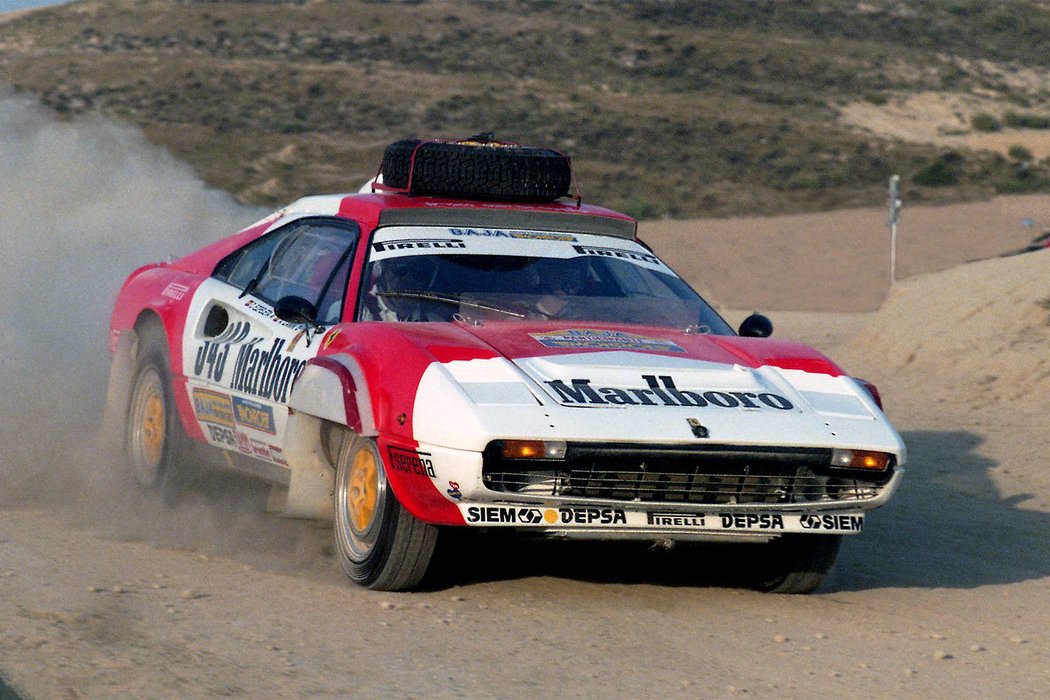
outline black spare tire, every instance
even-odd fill
[[[408,139],[392,143],[385,149],[382,167],[383,184],[398,189],[406,189],[409,194],[521,202],[551,201],[567,195],[573,179],[569,157],[551,149],[498,142],[489,140],[439,141]]]

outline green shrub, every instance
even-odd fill
[[[1019,113],[1011,111],[1004,113],[1003,122],[1007,126],[1014,128],[1041,129],[1050,129],[1050,116]]]
[[[1028,161],[1032,160],[1033,156],[1032,152],[1023,146],[1018,144],[1014,144],[1009,147],[1008,152],[1009,157],[1015,161],[1020,162]]]
[[[638,220],[646,220],[656,218],[659,214],[659,209],[654,205],[648,201],[637,196],[631,195],[620,205],[619,210],[629,216]]]
[[[986,112],[980,112],[975,114],[971,118],[971,126],[976,130],[982,132],[997,132],[1002,130],[1002,123],[993,115]]]
[[[958,183],[958,175],[947,157],[942,156],[918,171],[912,175],[912,182],[918,185],[933,187],[950,186]]]

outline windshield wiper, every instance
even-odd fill
[[[376,296],[403,298],[442,302],[453,305],[485,310],[501,313],[518,318],[526,318],[525,314],[520,313],[501,308],[497,306],[478,302],[474,302],[451,296],[440,295],[424,292],[405,291],[403,292],[377,292]]]

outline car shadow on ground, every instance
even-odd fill
[[[903,435],[911,456],[901,488],[888,505],[868,515],[863,535],[846,537],[835,568],[821,592],[869,590],[879,588],[970,588],[1050,577],[1050,547],[1044,534],[1050,530],[1050,513],[1018,508],[1026,496],[1000,497],[989,471],[1000,465],[976,452],[983,438],[967,431],[915,431]],[[665,549],[637,543],[530,540],[513,539],[498,531],[485,536],[452,532],[441,543],[437,570],[429,583],[436,588],[538,576],[549,576],[594,582],[706,587],[741,586],[739,572],[752,557],[762,557],[762,545],[688,545]]]
[[[837,564],[821,592],[854,591],[882,588],[969,588],[1050,577],[1050,546],[1044,534],[1050,530],[1050,513],[1018,508],[1026,497],[1001,498],[989,472],[1000,465],[977,452],[982,437],[967,431],[915,431],[904,434],[910,457],[902,487],[887,506],[870,514],[861,535],[846,537]],[[670,549],[639,542],[599,542],[524,538],[507,531],[480,532],[454,528],[443,530],[433,568],[423,585],[430,590],[535,577],[554,577],[587,582],[702,587],[738,587],[747,582],[740,572],[764,551],[761,545],[680,544]],[[268,488],[264,484],[222,472],[204,471],[136,511],[137,516],[110,534],[235,558],[265,569],[313,576],[329,581],[342,576],[332,555],[331,534],[326,524],[288,520],[263,513]]]
[[[1050,513],[1022,507],[1034,494],[1002,496],[990,473],[1001,465],[977,452],[984,438],[969,431],[911,431],[902,435],[909,449],[909,462],[902,486],[891,503],[868,518],[864,535],[847,542],[840,555],[837,573],[830,584],[843,591],[886,587],[969,588],[1039,579],[1050,576]]]

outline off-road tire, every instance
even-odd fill
[[[750,582],[753,588],[765,592],[783,594],[801,594],[810,593],[821,585],[834,565],[842,540],[842,535],[789,533],[782,536],[765,545],[759,545],[754,568],[750,573]]]
[[[550,149],[482,141],[436,142],[408,139],[389,144],[384,153],[382,169],[383,184],[397,188],[410,187],[409,194],[521,202],[537,202],[552,201],[568,195],[572,179],[569,157]]]
[[[418,586],[429,566],[437,540],[438,528],[416,518],[403,508],[388,485],[382,460],[375,439],[353,436],[343,441],[338,454],[334,500],[334,532],[339,560],[349,578],[358,584],[374,590],[395,591],[409,590]]]
[[[135,356],[136,360],[125,412],[123,450],[126,467],[136,483],[144,489],[155,489],[176,470],[174,466],[182,457],[186,440],[173,399],[168,351],[163,330],[153,327],[140,329]]]

